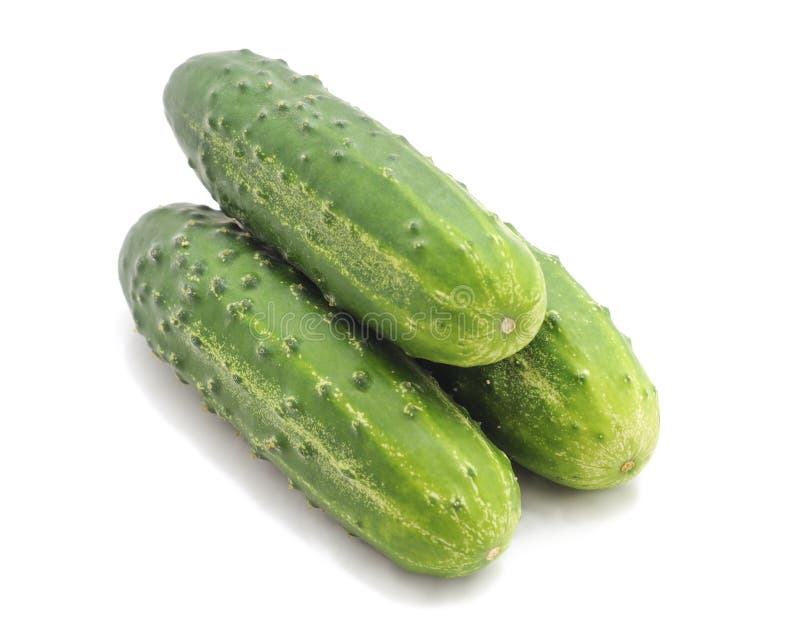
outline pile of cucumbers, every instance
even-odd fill
[[[462,184],[440,170],[405,141],[354,107],[331,95],[316,77],[296,74],[281,60],[271,60],[244,50],[194,56],[174,71],[164,91],[165,114],[190,164],[222,210],[186,204],[163,206],[145,214],[129,231],[119,258],[119,277],[137,328],[157,356],[172,365],[180,381],[197,387],[206,409],[225,419],[246,437],[255,454],[274,463],[312,503],[407,570],[439,576],[462,576],[483,567],[507,548],[520,516],[520,491],[509,459],[555,482],[578,489],[607,489],[633,478],[649,460],[658,438],[659,414],[655,388],[608,315],[567,273],[556,257],[536,249],[473,198]]]

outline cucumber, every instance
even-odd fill
[[[543,270],[548,294],[548,310],[542,328],[532,343],[509,359],[491,365],[467,369],[431,365],[433,372],[444,388],[476,418],[481,421],[484,431],[514,460],[523,466],[555,482],[578,489],[602,489],[615,486],[629,480],[641,470],[650,458],[657,442],[660,420],[656,390],[634,354],[629,339],[616,330],[607,309],[597,304],[563,267],[558,258],[531,247]]]
[[[190,164],[224,212],[240,221],[257,238],[277,247],[285,258],[311,278],[331,302],[357,316],[361,322],[415,357],[462,366],[486,364],[509,356],[530,342],[541,324],[547,303],[541,270],[527,247],[494,215],[489,213],[455,180],[438,169],[400,136],[394,134],[355,108],[330,94],[316,77],[297,75],[283,61],[266,59],[246,50],[194,56],[174,71],[164,91],[165,114]]]
[[[322,507],[351,533],[359,536],[407,570],[441,576],[461,576],[484,566],[506,548],[520,515],[519,489],[509,462],[421,368],[392,345],[364,339],[352,319],[331,310],[315,287],[296,271],[268,253],[233,221],[208,207],[179,204],[160,208],[146,214],[129,232],[120,255],[120,280],[139,332],[144,335],[157,356],[173,365],[180,380],[196,386],[209,410],[223,417],[245,436],[257,456],[272,461],[315,506]]]

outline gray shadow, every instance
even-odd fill
[[[522,512],[525,525],[544,526],[562,522],[568,524],[582,524],[604,520],[620,514],[633,505],[638,497],[638,487],[635,479],[623,485],[608,490],[590,491],[575,490],[549,481],[515,464],[514,469],[518,477],[522,496]]]
[[[121,322],[125,337],[124,357],[130,376],[146,395],[153,407],[166,422],[185,436],[268,514],[304,540],[310,542],[337,561],[348,576],[397,602],[419,604],[446,604],[487,592],[502,577],[503,559],[465,578],[443,579],[409,573],[400,568],[362,540],[349,536],[335,521],[320,510],[310,508],[302,494],[288,488],[286,479],[279,470],[267,462],[253,457],[246,441],[224,420],[202,411],[199,395],[193,387],[179,383],[169,366],[155,358],[141,336],[131,331],[132,323],[127,316]],[[263,558],[272,559],[269,545],[265,544]]]

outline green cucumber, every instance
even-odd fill
[[[578,489],[600,489],[612,487],[629,480],[643,468],[653,453],[659,433],[659,412],[656,390],[631,349],[630,341],[616,329],[606,308],[599,306],[563,267],[558,258],[531,247],[543,270],[548,294],[548,310],[542,328],[530,345],[508,359],[491,365],[467,369],[432,365],[434,373],[444,388],[476,418],[480,420],[484,430],[510,457],[523,466],[555,482]]]
[[[316,77],[296,75],[283,61],[267,59],[246,50],[194,56],[174,71],[164,91],[165,113],[191,166],[225,213],[237,219],[257,238],[272,245],[316,283],[328,299],[413,356],[463,366],[486,364],[509,356],[530,342],[541,324],[546,304],[542,272],[527,247],[494,215],[487,212],[456,180],[440,171],[401,137],[394,134],[355,108],[330,94]]]
[[[120,254],[120,280],[137,326],[158,357],[172,364],[180,380],[198,387],[207,408],[224,418],[247,438],[255,454],[273,462],[314,505],[322,507],[342,525],[408,570],[440,576],[462,576],[484,566],[506,548],[520,515],[519,489],[509,462],[422,369],[392,345],[365,339],[349,318],[333,312],[313,285],[281,260],[271,257],[238,225],[218,211],[194,205],[170,205],[147,213],[130,231]]]

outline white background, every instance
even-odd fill
[[[797,2],[738,1],[461,3],[234,2],[34,3],[4,7],[0,32],[2,216],[2,417],[0,427],[0,623],[365,622],[467,622],[605,623],[798,620],[798,438],[800,434],[798,339],[798,210],[800,206],[800,19]],[[575,493],[521,472],[523,516],[510,550],[484,571],[463,580],[440,580],[406,574],[307,504],[271,465],[255,460],[230,427],[200,410],[200,400],[153,357],[133,328],[116,276],[117,251],[129,226],[146,210],[171,201],[212,201],[189,169],[162,115],[161,92],[172,68],[195,53],[244,47],[285,60],[299,73],[319,73],[329,90],[369,112],[463,181],[485,205],[514,223],[536,245],[560,255],[567,267],[614,315],[660,390],[662,437],[653,461],[632,484],[611,492]]]

